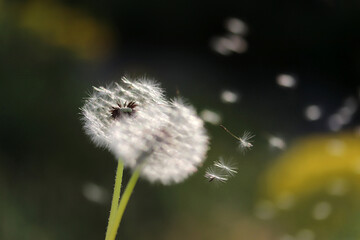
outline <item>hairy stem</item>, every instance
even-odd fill
[[[124,191],[117,209],[114,221],[111,227],[111,229],[109,235],[109,240],[115,240],[116,235],[122,218],[124,212],[131,195],[136,184],[140,174],[141,166],[138,166],[133,173]]]
[[[123,170],[124,166],[122,161],[119,158],[118,163],[114,189],[111,206],[110,215],[109,217],[107,230],[105,240],[108,240],[109,234],[113,225],[113,223],[115,219],[115,215],[117,211],[119,204],[120,195],[121,189],[122,178],[123,174]]]

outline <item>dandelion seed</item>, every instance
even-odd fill
[[[245,131],[242,136],[242,137],[239,138],[239,146],[242,151],[244,151],[248,150],[253,147],[252,141],[254,141],[251,139],[255,137],[255,135],[254,135],[250,132],[249,131]]]
[[[209,182],[215,181],[213,182],[219,182],[223,183],[227,181],[228,179],[227,177],[220,173],[219,172],[218,170],[213,167],[209,167],[206,171],[204,176],[208,179]]]
[[[226,161],[222,158],[218,159],[220,160],[214,162],[214,166],[217,167],[222,170],[227,174],[231,176],[235,175],[237,172],[237,167],[233,165],[233,164],[229,162],[224,162]]]
[[[253,146],[252,142],[253,142],[252,138],[256,137],[251,132],[247,131],[245,131],[241,137],[238,137],[227,129],[225,126],[221,125],[219,126],[221,127],[233,137],[239,141],[239,147],[240,149],[243,153],[247,151],[248,150],[250,150]]]

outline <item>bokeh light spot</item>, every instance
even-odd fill
[[[238,93],[228,90],[223,90],[220,95],[220,97],[222,101],[222,102],[227,103],[236,103],[239,99],[240,98]]]
[[[276,78],[276,82],[279,86],[287,88],[292,88],[296,87],[297,83],[296,79],[291,75],[287,74],[279,74]]]
[[[321,118],[322,112],[320,107],[316,105],[311,105],[306,107],[304,112],[305,116],[306,119],[310,121],[315,121]]]

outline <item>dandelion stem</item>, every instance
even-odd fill
[[[221,127],[232,136],[239,141],[243,141],[241,139],[229,131],[225,126],[221,125],[219,126]]]
[[[123,160],[122,162],[120,158],[118,161],[118,163],[116,175],[114,190],[112,200],[110,213],[107,230],[105,240],[108,240],[109,234],[113,225],[113,223],[115,219],[115,215],[117,211],[119,203],[121,188],[123,172],[124,165],[123,164]]]
[[[131,195],[139,177],[141,169],[141,166],[138,166],[133,173],[126,187],[120,200],[120,202],[116,212],[115,218],[113,223],[110,229],[109,238],[107,239],[111,240],[115,240],[116,235],[122,218],[124,212]]]

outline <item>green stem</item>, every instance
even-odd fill
[[[118,207],[114,221],[112,226],[111,227],[108,240],[115,240],[116,235],[122,218],[124,212],[131,195],[139,177],[141,169],[141,166],[138,166],[133,173],[124,191]]]
[[[114,191],[112,199],[112,201],[110,213],[107,230],[105,240],[108,240],[109,234],[113,225],[113,223],[115,219],[115,215],[118,208],[120,196],[122,179],[123,174],[123,170],[124,166],[122,161],[119,158],[117,169],[115,182]]]

